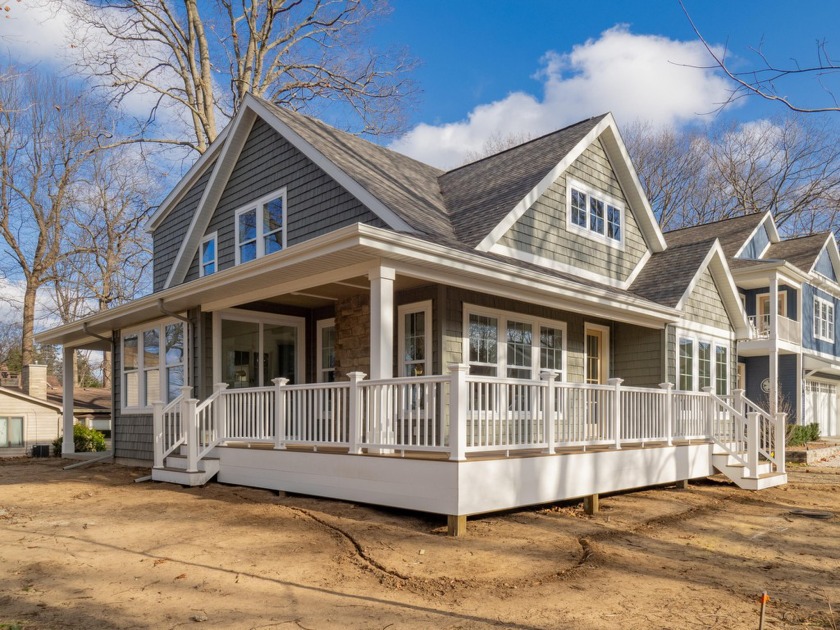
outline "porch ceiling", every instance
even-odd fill
[[[361,275],[338,282],[327,283],[284,294],[279,294],[259,301],[263,302],[305,308],[317,308],[331,305],[340,300],[351,297],[360,293],[368,293],[370,289],[370,283],[367,276]],[[399,275],[395,280],[394,285],[395,291],[400,291],[427,285],[429,281]]]

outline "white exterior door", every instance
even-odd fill
[[[815,423],[819,424],[821,436],[835,436],[840,435],[840,418],[838,418],[837,385],[816,381],[806,381],[805,386],[804,414],[806,424]]]

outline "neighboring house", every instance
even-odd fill
[[[666,244],[610,114],[592,118],[465,166],[445,172],[248,95],[236,117],[164,201],[148,225],[154,240],[154,294],[38,335],[38,343],[64,344],[66,358],[77,347],[114,348],[114,451],[121,460],[154,462],[153,478],[197,485],[216,474],[221,481],[449,514],[457,528],[466,515],[725,472],[745,488],[784,483],[783,444],[771,442],[778,422],[731,388],[736,372],[736,339],[749,336],[748,324],[721,245],[716,239],[673,249]],[[686,339],[698,358],[690,378],[678,368]],[[660,385],[681,378],[686,392]]]
[[[722,244],[752,328],[752,336],[738,342],[739,386],[745,389],[748,398],[787,413],[791,421],[801,424],[818,423],[822,436],[840,436],[840,407],[838,403],[840,380],[840,340],[834,313],[840,303],[840,258],[833,233],[827,232],[799,238],[781,240],[770,212],[750,215],[672,232],[665,234],[669,247],[718,238]]]
[[[31,455],[35,446],[51,445],[54,440],[63,434],[62,412],[64,401],[63,390],[51,388],[48,384],[45,365],[32,365],[24,367],[19,379],[8,378],[0,388],[0,457]],[[75,391],[71,406],[76,421],[100,428],[110,424],[110,391],[103,389],[85,389]]]

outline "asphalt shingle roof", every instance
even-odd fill
[[[788,239],[772,244],[764,256],[765,259],[785,260],[807,273],[812,267],[831,232],[826,231],[813,235]]]
[[[700,241],[671,246],[666,233],[667,250],[653,254],[632,285],[631,291],[640,296],[666,306],[675,307],[684,294],[704,259],[708,254],[716,239],[713,237]]]
[[[723,251],[728,259],[732,259],[756,227],[764,217],[766,213],[754,213],[737,217],[725,219],[718,221],[671,231],[664,234],[668,246],[680,246],[716,238],[720,240]]]

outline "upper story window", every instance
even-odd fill
[[[241,209],[236,212],[236,264],[244,263],[274,252],[280,251],[286,247],[286,229],[287,215],[286,188],[264,197],[253,204]]]
[[[213,232],[202,239],[200,254],[201,258],[200,263],[200,276],[210,275],[216,272],[218,263],[217,258],[217,233]]]
[[[833,303],[819,297],[814,296],[814,334],[815,338],[830,342],[834,342],[834,307]]]
[[[169,402],[180,394],[180,387],[184,385],[184,324],[180,322],[150,324],[142,329],[124,333],[122,347],[122,405],[124,411],[133,410],[139,411],[146,410],[156,401]]]
[[[621,202],[576,180],[570,179],[567,185],[567,206],[569,210],[567,223],[570,230],[615,247],[622,247],[624,240],[624,218],[625,209]]]

